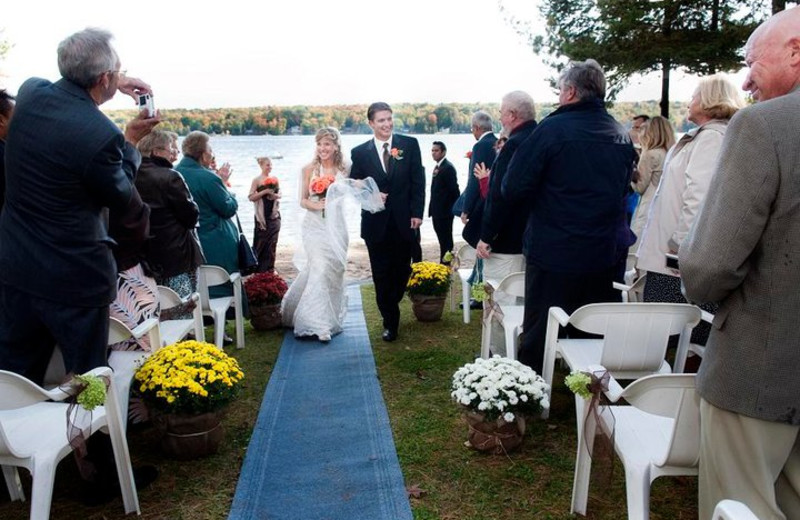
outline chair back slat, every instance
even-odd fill
[[[700,321],[701,310],[695,306],[687,304],[645,303],[606,303],[587,305],[579,309],[570,316],[570,323],[580,330],[603,336],[603,350],[600,364],[613,371],[625,370],[634,371],[657,371],[665,357],[669,336],[684,333],[687,325],[694,326]]]
[[[699,397],[695,389],[695,374],[660,374],[639,379],[629,385],[621,395],[628,403],[647,413],[674,419],[668,448],[661,460],[653,461],[660,466],[669,466],[692,467],[697,465],[699,459],[700,439],[700,424]]]
[[[208,265],[201,265],[198,269],[198,292],[200,293],[201,307],[204,311],[211,311],[210,304],[209,288],[218,285],[230,282],[230,275],[222,268],[218,266]]]

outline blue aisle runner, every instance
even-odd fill
[[[296,340],[290,330],[286,333],[276,365],[269,381],[243,466],[229,517],[233,520],[402,520],[411,519],[412,515],[396,453],[363,315],[359,288],[351,285],[348,289],[348,311],[343,332],[326,345],[313,341]]]

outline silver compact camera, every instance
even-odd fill
[[[155,116],[155,109],[153,99],[150,94],[139,94],[138,97],[138,105],[139,111],[146,109],[147,111],[147,117],[151,118]]]

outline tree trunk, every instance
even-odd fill
[[[670,78],[671,60],[667,57],[662,63],[662,88],[660,105],[661,111],[661,115],[669,120],[669,88]]]

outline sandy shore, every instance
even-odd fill
[[[371,279],[371,272],[366,245],[362,239],[357,238],[351,241],[348,254],[348,261],[346,273],[346,282],[363,282]],[[292,261],[295,247],[289,245],[283,245],[279,243],[277,252],[276,267],[277,272],[286,279],[294,279],[298,273]],[[439,246],[437,241],[423,240],[422,244],[423,260],[434,261],[439,261]],[[462,244],[457,242],[455,247],[456,249]]]

